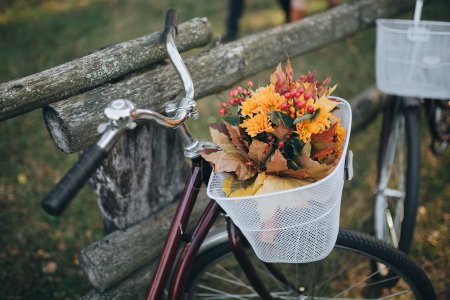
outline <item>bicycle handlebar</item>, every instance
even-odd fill
[[[177,33],[178,17],[178,16],[175,10],[173,9],[169,9],[166,14],[166,15],[164,34],[165,39],[169,32],[172,27]]]
[[[105,110],[105,114],[110,122],[99,126],[98,131],[103,134],[99,141],[95,144],[91,146],[82,154],[77,162],[57,184],[42,202],[43,209],[49,214],[55,216],[61,215],[64,210],[101,164],[106,157],[109,151],[121,133],[127,129],[133,129],[136,125],[135,121],[153,121],[164,127],[177,128],[182,138],[185,149],[185,155],[192,158],[198,155],[196,150],[199,145],[198,141],[192,138],[187,128],[183,122],[190,116],[196,117],[197,113],[195,102],[193,99],[194,91],[192,80],[188,71],[175,45],[174,38],[177,28],[177,13],[172,9],[167,12],[164,31],[164,35],[166,42],[166,46],[170,59],[183,83],[185,95],[175,113],[171,118],[150,110],[136,109],[131,101],[124,99],[115,100],[108,105]]]
[[[60,216],[67,206],[77,194],[82,187],[86,184],[88,180],[106,157],[108,152],[103,148],[96,144],[89,147],[80,157],[76,164],[72,167],[51,191],[42,202],[43,209],[49,214],[55,216]]]

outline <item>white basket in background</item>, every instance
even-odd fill
[[[422,1],[417,1],[414,20],[377,19],[376,60],[376,75],[377,87],[385,93],[394,95],[436,99],[450,98],[450,22],[420,21]]]
[[[341,119],[341,124],[346,130],[346,137],[341,158],[334,170],[326,177],[314,183],[305,186],[269,194],[240,197],[227,197],[222,190],[222,182],[228,175],[220,173],[215,173],[211,176],[207,190],[208,196],[216,201],[239,228],[249,242],[259,259],[268,262],[305,263],[319,260],[325,258],[332,250],[336,242],[339,226],[340,204],[344,180],[344,167],[351,127],[351,108],[347,101],[339,98],[333,98],[341,102],[339,108],[333,113]]]

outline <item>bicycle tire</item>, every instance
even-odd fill
[[[295,283],[296,291],[292,288],[278,282],[268,282],[274,279],[261,262],[256,257],[250,247],[246,245],[248,253],[266,286],[270,291],[274,299],[328,299],[323,297],[322,293],[328,292],[332,293],[331,299],[354,296],[371,298],[385,296],[388,291],[393,292],[393,297],[388,299],[436,299],[435,291],[430,281],[422,269],[417,266],[408,256],[385,243],[370,236],[348,230],[340,229],[336,244],[331,254],[325,259],[310,264],[272,264],[281,269],[286,267],[297,268],[297,280],[301,277],[305,281]],[[223,241],[203,252],[196,259],[188,277],[184,295],[185,299],[258,299],[259,297],[248,283],[231,251],[231,247],[228,241]],[[384,282],[391,279],[384,278],[377,282],[373,272],[367,275],[366,271],[371,272],[370,261],[377,261],[389,266],[398,278],[393,278],[396,282],[396,287],[386,288]],[[340,263],[349,263],[351,268],[332,273],[332,277],[327,277],[319,286],[315,285],[323,274],[327,274],[327,267],[339,268]],[[344,282],[350,288],[341,293],[341,286]],[[284,275],[294,276],[294,272],[290,271]],[[279,291],[274,288],[286,289]],[[306,271],[314,269],[313,273]],[[299,295],[308,296],[303,298]]]
[[[420,128],[418,107],[405,105],[403,98],[390,97],[386,105],[380,139],[377,166],[377,183],[374,213],[374,230],[375,236],[408,254],[412,243],[419,199],[420,169],[420,141],[419,132]],[[389,230],[387,218],[389,214],[392,216],[394,233]],[[389,158],[389,154],[394,150],[394,157]],[[391,168],[388,167],[390,158],[391,160]],[[407,158],[401,158],[404,154]],[[406,169],[402,164],[406,163]],[[391,185],[397,185],[394,189]],[[396,242],[392,241],[396,238]]]

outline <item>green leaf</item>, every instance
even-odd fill
[[[319,114],[320,112],[320,108],[315,111],[314,112],[311,119],[311,122],[315,120]]]
[[[294,138],[295,139],[291,139],[290,142],[293,148],[293,153],[294,157],[300,156],[301,150],[303,148],[304,144],[300,139]]]
[[[277,127],[279,124],[279,120],[281,120],[281,121],[286,128],[290,128],[293,124],[293,120],[287,115],[278,111],[272,111],[268,114],[270,119]]]
[[[300,169],[300,168],[296,162],[290,159],[288,159],[287,162],[289,169],[296,170]]]
[[[308,113],[306,113],[300,117],[296,118],[293,122],[294,125],[301,122],[305,121],[313,117],[313,115]]]
[[[225,116],[223,117],[224,121],[225,121],[231,125],[236,126],[240,125],[239,124],[239,117],[237,116]]]

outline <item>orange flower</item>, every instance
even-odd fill
[[[343,144],[345,139],[346,133],[345,128],[342,127],[339,118],[337,123],[335,127],[336,143],[336,148],[339,152],[343,150]]]
[[[296,131],[299,135],[300,139],[305,143],[309,142],[312,134],[320,133],[324,131],[331,126],[330,117],[331,113],[327,112],[325,107],[321,105],[317,105],[314,110],[320,109],[319,113],[312,122],[310,119],[296,124]]]
[[[268,117],[264,114],[258,114],[248,119],[244,120],[242,124],[240,124],[240,127],[245,128],[247,133],[252,137],[254,137],[258,134],[264,132],[273,132],[274,130]]]
[[[250,116],[257,112],[258,108],[258,103],[253,99],[255,98],[251,98],[241,103],[241,112],[242,116]]]
[[[259,112],[266,114],[271,111],[281,111],[281,103],[287,102],[285,98],[279,94],[275,92],[275,87],[272,83],[268,87],[264,88],[260,88],[257,93],[255,93],[251,99],[252,99],[258,104],[259,108]]]

